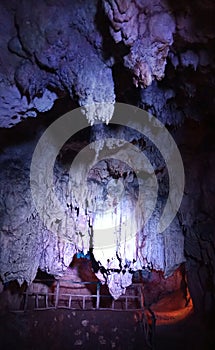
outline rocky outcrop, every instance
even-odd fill
[[[130,53],[124,57],[124,62],[125,66],[132,70],[134,77],[133,79],[136,86],[149,86],[155,78],[159,80],[163,78],[168,53],[169,49],[173,42],[173,35],[176,27],[175,20],[167,4],[163,1],[135,1],[131,3],[130,1],[112,0],[108,1],[103,1],[105,10],[111,23],[110,31],[115,41],[119,42],[123,41],[125,45],[130,46]]]
[[[95,18],[97,11],[97,0],[83,3],[81,7],[78,1],[74,2],[67,1],[61,2],[40,1],[36,3],[32,1],[15,1],[11,4],[1,3],[1,25],[4,33],[1,37],[2,56],[0,97],[1,101],[1,118],[0,123],[1,127],[10,127],[28,117],[34,117],[40,112],[44,112],[51,109],[56,99],[64,94],[69,93],[72,98],[77,98],[80,105],[84,105],[96,102],[114,102],[115,98],[114,91],[114,86],[110,64],[103,59],[101,51],[102,38],[96,27]],[[5,69],[10,62],[10,69]]]

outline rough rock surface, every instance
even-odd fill
[[[132,1],[111,0],[109,1],[104,1],[104,6],[111,23],[111,33],[115,41],[118,42],[123,41],[125,45],[130,46],[130,53],[124,57],[125,66],[132,70],[134,77],[134,82],[136,86],[149,86],[154,78],[159,80],[163,78],[169,48],[173,42],[173,36],[176,26],[174,18],[165,2],[157,1]]]
[[[132,270],[140,269],[150,263],[156,269],[164,271],[166,276],[170,275],[184,260],[183,245],[184,237],[176,219],[163,235],[156,232],[156,218],[153,217],[142,231],[141,220],[137,217],[131,217],[124,228],[123,221],[129,214],[130,206],[135,204],[138,187],[137,180],[133,171],[126,163],[112,159],[97,163],[95,167],[91,168],[88,178],[88,185],[91,184],[90,191],[78,197],[79,201],[75,201],[75,195],[80,186],[84,187],[85,180],[81,171],[73,175],[73,188],[69,191],[68,163],[64,163],[69,149],[77,152],[78,146],[74,141],[64,146],[61,153],[61,159],[54,169],[54,178],[55,190],[63,208],[65,208],[65,214],[61,221],[55,203],[48,199],[44,200],[43,212],[49,211],[55,229],[47,229],[36,209],[32,197],[29,178],[32,154],[38,137],[17,147],[13,146],[7,148],[1,158],[0,192],[1,196],[1,252],[0,256],[1,278],[5,282],[17,279],[21,285],[25,280],[29,284],[34,278],[38,268],[56,276],[60,276],[70,264],[74,253],[82,250],[86,253],[91,246],[91,238],[96,239],[90,231],[90,221],[94,220],[93,226],[96,230],[96,217],[86,213],[86,201],[90,202],[87,208],[88,212],[95,205],[98,212],[104,213],[108,210],[108,221],[118,211],[118,216],[122,221],[118,225],[116,237],[119,241],[111,249],[101,246],[95,252],[95,257],[105,268],[114,269],[119,269],[127,264]],[[122,194],[115,192],[119,189],[115,182],[123,180]],[[148,152],[148,156],[153,164],[154,157],[158,158],[158,154]],[[159,197],[159,202],[166,194],[166,190],[164,185]],[[125,281],[120,291],[122,292],[129,283]],[[147,177],[151,176],[146,166],[144,170]],[[159,182],[166,181],[165,171]],[[135,232],[141,227],[138,241]],[[157,170],[162,165],[156,158]],[[101,216],[103,226],[105,226],[105,216]],[[50,196],[47,182],[47,192],[44,196]],[[159,207],[154,214],[159,217]],[[125,130],[121,129],[120,134],[125,134]],[[150,189],[144,193],[150,195]],[[134,155],[128,152],[127,157]],[[113,227],[117,224],[113,219]],[[120,259],[116,258],[116,250]],[[128,274],[127,280],[132,281]],[[143,215],[141,209],[139,216]],[[77,204],[78,210],[74,209]]]
[[[1,127],[10,127],[26,117],[35,117],[38,112],[44,112],[52,108],[55,100],[64,93],[69,93],[72,98],[76,97],[81,105],[89,104],[93,102],[113,102],[115,98],[114,91],[114,86],[111,69],[108,63],[103,58],[101,52],[102,38],[96,28],[94,21],[97,10],[97,0],[89,2],[84,0],[80,5],[79,1],[72,2],[68,1],[57,2],[41,1],[15,1],[9,4],[5,1],[1,2],[1,32],[5,33],[1,38],[2,55],[0,96],[1,100]],[[10,62],[9,72],[6,68]]]
[[[172,1],[158,0],[131,1],[112,0],[100,2],[96,0],[90,1],[36,1],[15,1],[8,3],[2,0],[0,23],[2,35],[0,41],[1,50],[0,85],[0,127],[11,127],[27,117],[34,117],[40,112],[44,112],[51,109],[56,99],[68,93],[81,105],[104,101],[113,102],[115,98],[114,76],[112,67],[120,62],[132,72],[134,85],[142,87],[150,86],[154,79],[159,80],[163,79],[168,65],[172,75],[162,88],[156,85],[142,92],[142,106],[157,112],[161,119],[169,124],[180,124],[184,117],[188,115],[197,119],[201,117],[202,111],[192,107],[203,97],[206,104],[211,104],[212,95],[203,96],[204,88],[213,85],[211,71],[214,67],[214,58],[213,41],[215,36],[213,28],[213,1],[198,1],[194,9],[193,2],[176,4]],[[169,101],[164,113],[159,113],[163,105],[163,99]],[[197,91],[196,79],[201,82]],[[104,120],[108,117],[104,111]],[[92,121],[89,113],[88,120]]]
[[[0,4],[0,46],[1,50],[0,65],[0,128],[10,128],[28,117],[33,118],[54,108],[58,99],[67,96],[74,102],[80,105],[92,102],[115,101],[129,102],[143,108],[156,116],[172,130],[181,150],[186,174],[186,189],[181,209],[165,238],[153,237],[152,231],[156,220],[156,216],[148,224],[144,233],[148,238],[142,246],[144,254],[155,268],[162,269],[168,275],[183,260],[182,247],[178,255],[177,246],[183,247],[184,243],[189,288],[197,310],[211,310],[215,303],[214,292],[215,288],[214,197],[214,125],[213,121],[214,107],[214,96],[215,42],[214,19],[215,9],[213,0],[182,1],[178,2],[170,0],[143,0],[125,1],[121,0],[87,1],[52,0],[38,1],[16,0],[10,1],[2,0]],[[27,136],[21,134],[19,141],[14,135],[13,146],[8,148],[4,145],[8,143],[1,140],[0,211],[1,234],[0,239],[1,278],[4,282],[17,278],[21,284],[25,279],[29,283],[35,276],[38,266],[50,273],[61,274],[69,264],[76,249],[74,244],[55,236],[42,225],[31,201],[29,189],[29,170],[35,135],[31,134],[31,141],[26,142]],[[151,162],[157,166],[156,170],[161,178],[161,196],[166,194],[167,181],[156,163],[158,154],[154,153]],[[104,110],[103,120],[108,118]],[[90,111],[87,116],[92,123]],[[66,175],[62,180],[66,184]],[[141,145],[140,138],[137,142]]]
[[[213,159],[215,155],[214,142],[214,128],[209,120],[204,124],[188,123],[187,127],[183,130],[178,130],[181,140],[188,139],[189,147],[182,145],[183,141],[181,141],[181,150],[186,172],[186,180],[185,193],[179,214],[179,222],[184,232],[185,242],[185,256],[187,260],[186,268],[187,270],[188,283],[195,307],[200,312],[205,311],[209,312],[213,310],[214,305],[215,265],[215,239],[214,222],[215,218],[214,214],[215,192],[214,180],[215,168]]]

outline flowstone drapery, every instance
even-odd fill
[[[32,183],[37,193],[43,189],[41,207],[36,208],[32,198],[29,179],[32,156],[38,137],[20,146],[17,154],[15,147],[9,147],[6,154],[1,157],[1,208],[2,212],[1,221],[1,277],[4,283],[16,279],[22,284],[26,280],[29,284],[34,278],[38,268],[56,276],[61,276],[71,262],[74,254],[81,251],[85,254],[92,248],[95,258],[99,264],[111,272],[107,280],[112,295],[116,298],[124,292],[126,287],[132,282],[132,271],[139,270],[150,266],[158,270],[163,270],[166,276],[170,275],[184,260],[183,249],[183,236],[176,219],[170,227],[162,234],[157,232],[156,224],[162,209],[162,198],[166,196],[165,186],[161,187],[158,197],[158,204],[152,217],[145,226],[147,209],[145,205],[154,205],[151,201],[154,171],[149,162],[136,162],[137,154],[142,153],[141,149],[133,145],[126,148],[126,139],[138,144],[138,139],[135,135],[133,129],[119,127],[118,132],[111,130],[111,126],[103,126],[103,133],[101,139],[101,126],[91,127],[91,138],[97,136],[97,141],[91,142],[92,166],[89,161],[89,168],[76,157],[72,165],[64,162],[65,153],[74,150],[76,155],[80,154],[78,147],[79,143],[72,139],[65,144],[56,160],[53,172],[53,182],[54,188],[50,187],[49,174],[45,179],[41,176],[37,177],[37,183]],[[38,164],[38,174],[42,174],[50,158],[53,145],[49,144],[46,149],[46,156]],[[161,164],[158,160],[159,154],[148,150],[148,157],[160,168]],[[53,198],[53,189],[64,211],[64,215],[58,210],[58,206]],[[99,157],[106,147],[109,151],[109,158],[100,160]],[[145,140],[145,148],[152,149],[149,140]],[[142,178],[138,178],[136,173],[142,171]],[[162,177],[165,182],[166,175],[163,171]],[[125,142],[119,141],[124,134]],[[111,132],[116,138],[109,138]],[[108,133],[105,140],[104,132]],[[122,160],[122,150],[125,155]],[[139,196],[142,191],[144,196]],[[83,144],[87,140],[82,139]]]

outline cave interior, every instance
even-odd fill
[[[215,345],[214,333],[215,323],[215,182],[215,127],[214,123],[215,91],[215,32],[214,27],[215,5],[214,0],[193,0],[176,2],[171,0],[41,0],[36,2],[32,0],[0,0],[0,7],[0,219],[0,345],[6,349],[140,349],[213,349]],[[87,295],[82,304],[77,296]]]

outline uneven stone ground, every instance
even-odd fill
[[[51,349],[55,350],[62,349],[132,349],[137,348],[138,344],[144,343],[144,338],[142,334],[138,334],[138,329],[135,330],[135,322],[133,313],[91,311],[86,311],[51,310],[47,311],[40,311],[30,312],[23,314],[9,314],[5,317],[1,317],[1,337],[4,345],[2,349],[24,349],[28,350]]]
[[[148,349],[145,342],[141,327],[135,316],[135,312],[91,311],[71,311],[60,309],[62,310],[34,311],[23,313],[9,313],[0,315],[0,329],[1,349],[8,350],[14,349],[33,350],[51,349],[53,350],[82,349],[86,350],[97,349],[133,350]],[[158,326],[156,329],[156,350],[170,349],[183,350],[190,349],[194,350],[207,349],[214,349],[215,341],[213,333],[214,329],[214,325],[208,325],[208,320],[203,321],[197,320],[192,314],[189,318],[176,324],[167,326]]]

